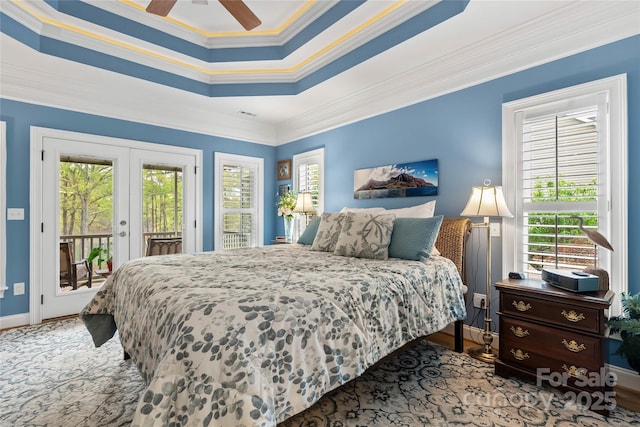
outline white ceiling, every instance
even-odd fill
[[[640,33],[640,1],[493,1],[473,0],[462,13],[300,93],[294,95],[210,97],[37,52],[3,33],[0,39],[0,92],[1,97],[202,133],[273,145],[278,145],[469,86],[536,65]],[[281,60],[243,63],[244,68],[285,67],[317,50],[334,37],[356,27],[394,2],[390,0],[370,0],[358,13],[352,12],[311,42]],[[180,0],[169,17],[205,32],[237,32],[237,24],[216,0],[209,0],[209,5],[203,6]],[[307,2],[246,0],[247,4],[264,22],[257,30],[265,32],[280,26]],[[226,43],[236,46],[272,43],[274,37],[292,38],[296,29],[287,34],[225,35],[188,32],[200,44],[217,46]],[[116,1],[94,2],[135,21],[184,35],[184,28],[174,22],[166,22],[129,4]],[[319,16],[330,3],[320,1],[288,26],[303,28]],[[425,2],[412,1],[411,12],[379,25],[391,27],[423,9]],[[21,13],[13,0],[1,0],[0,10],[14,18]],[[76,25],[92,26],[58,12],[57,19]],[[237,68],[237,63],[203,64],[207,67]],[[41,0],[25,2],[35,8],[48,10]],[[41,32],[49,31],[46,25],[29,22]],[[173,52],[173,57],[203,63]],[[381,28],[372,28],[370,38],[381,32]],[[151,43],[138,42],[140,46],[151,49]],[[255,73],[258,82],[265,77]],[[131,41],[130,37],[122,36],[121,40]],[[168,55],[166,48],[156,48]],[[133,0],[144,6],[146,1]]]

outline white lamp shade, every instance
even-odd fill
[[[507,206],[503,194],[502,187],[498,186],[487,186],[476,186],[472,187],[472,192],[464,209],[461,213],[461,216],[478,217],[513,217]]]
[[[293,212],[298,213],[308,214],[315,213],[316,211],[313,205],[311,193],[299,193],[298,196],[296,205]]]

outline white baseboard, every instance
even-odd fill
[[[640,393],[640,378],[638,373],[634,371],[620,367],[614,365],[606,364],[606,368],[617,376],[617,386],[634,391]]]
[[[466,325],[466,323],[463,327],[463,331],[464,339],[467,340],[472,341],[478,344],[483,344],[482,337],[484,330],[473,326]],[[454,324],[452,323],[445,328],[440,331],[450,335],[455,335]],[[496,349],[499,349],[499,343],[498,334],[492,331],[493,340],[491,346]]]
[[[616,374],[617,378],[617,385],[624,388],[637,392],[640,392],[640,386],[639,375],[634,371],[613,365],[609,364],[606,364],[606,368],[611,372]],[[483,330],[479,328],[465,324],[463,329],[464,331],[464,338],[482,345],[482,338]],[[441,331],[451,335],[455,335],[454,328],[454,324],[452,323]],[[493,337],[492,347],[498,349],[499,347],[498,333],[492,333]]]
[[[29,313],[22,313],[22,314],[0,317],[0,330],[18,327],[28,325],[30,324],[30,318]]]

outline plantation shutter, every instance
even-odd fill
[[[298,178],[298,192],[307,192],[311,193],[313,205],[316,210],[318,210],[319,202],[320,168],[319,162],[307,162],[299,165],[297,170]]]
[[[607,219],[605,178],[600,169],[606,150],[602,148],[601,128],[606,117],[606,104],[595,97],[579,101],[580,106],[556,112],[520,112],[520,135],[521,141],[519,185],[521,198],[521,241],[523,270],[529,273],[539,273],[541,269],[581,269],[598,265],[598,250],[578,228],[579,221],[570,217],[574,216],[583,217],[585,229],[596,230],[606,225]]]
[[[256,169],[250,166],[234,164],[223,164],[223,172],[222,197],[223,249],[250,247],[257,247],[256,231],[257,212],[256,193]]]

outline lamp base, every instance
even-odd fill
[[[483,346],[474,347],[468,350],[468,354],[475,359],[488,363],[494,364],[498,357],[496,350],[491,347]]]

